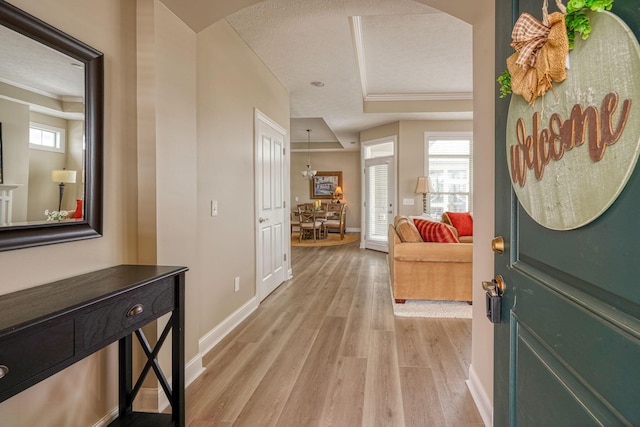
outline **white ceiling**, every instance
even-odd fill
[[[469,24],[413,0],[266,0],[227,16],[227,21],[289,91],[291,99],[291,139],[293,150],[298,142],[306,149],[307,129],[311,129],[312,148],[359,150],[359,131],[400,120],[472,120],[472,30]],[[63,97],[80,97],[83,90],[82,68],[73,67],[71,60],[46,47],[37,51],[32,47],[21,49],[19,58],[24,58],[24,52],[34,52],[40,65],[44,59],[47,64],[27,73],[13,61],[2,61],[14,65],[3,70],[0,62],[0,76],[6,81],[19,82],[27,87]],[[212,3],[205,1],[177,2],[183,9],[177,10],[171,0],[161,0],[194,29],[215,19]],[[0,33],[0,57],[6,58],[16,53],[3,50],[2,46],[11,46],[7,39],[16,37],[15,32]],[[37,74],[38,70],[57,74],[55,87],[45,86],[50,79]],[[324,81],[324,88],[311,85],[312,81]],[[25,38],[24,43],[34,43]]]
[[[81,62],[44,45],[32,39],[0,25],[0,70],[1,82],[14,83],[18,87],[24,87],[57,99],[68,98],[84,98],[84,68]]]
[[[337,142],[346,149],[359,149],[359,131],[398,120],[424,119],[429,120],[471,120],[472,66],[472,27],[458,19],[411,0],[268,0],[241,10],[227,17],[228,22],[290,92],[291,98],[291,139],[292,143],[308,141],[305,129],[312,129],[312,142]],[[326,86],[319,88],[311,85],[311,81],[322,81]],[[365,113],[365,106],[372,110],[377,113]]]
[[[3,83],[60,101],[84,102],[84,66],[81,62],[44,45],[32,39],[0,25],[0,79],[0,84]],[[34,104],[31,109],[63,117],[81,119],[83,115],[78,113],[65,113],[59,110],[43,109]],[[14,101],[23,102],[22,98],[16,97]]]

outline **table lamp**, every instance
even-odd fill
[[[428,176],[421,176],[417,178],[417,182],[415,190],[415,194],[423,194],[423,214],[427,214],[427,194],[432,191],[433,191],[433,187],[430,180]]]
[[[335,189],[333,194],[336,201],[336,203],[340,204],[340,197],[342,196],[343,192],[341,186],[337,186]]]
[[[61,209],[61,206],[65,187],[65,183],[76,183],[76,171],[63,169],[64,170],[53,170],[51,173],[51,181],[59,183],[59,198],[58,213]]]

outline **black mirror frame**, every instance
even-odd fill
[[[0,24],[67,55],[83,63],[85,67],[85,167],[84,216],[83,220],[75,222],[46,223],[0,227],[0,251],[4,251],[92,238],[102,237],[103,187],[104,78],[104,57],[102,53],[52,26],[4,1],[0,0]]]

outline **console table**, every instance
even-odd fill
[[[0,403],[115,341],[119,341],[119,416],[110,426],[184,426],[184,292],[186,267],[121,265],[0,296]],[[132,411],[132,404],[149,370],[155,373],[172,406],[172,414],[138,413]],[[154,349],[150,345],[140,328],[167,313],[172,314]],[[138,337],[148,361],[135,384],[132,378],[132,334]],[[171,329],[172,362],[171,385],[167,381],[156,358]]]

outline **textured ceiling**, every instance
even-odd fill
[[[0,75],[0,81],[23,89],[27,89],[59,100],[66,99],[84,99],[84,68],[80,62],[12,30],[3,26],[0,26]]]
[[[313,132],[312,142],[338,141],[346,149],[359,149],[359,131],[398,120],[427,119],[472,119],[471,102],[454,104],[440,101],[454,99],[470,101],[472,89],[472,35],[471,26],[453,17],[411,0],[268,0],[241,10],[227,17],[228,22],[290,92],[291,98],[291,142],[306,141],[305,118],[321,118],[334,135],[326,135],[325,131]],[[365,103],[385,103],[367,109],[378,113],[365,113]],[[322,81],[326,86],[319,88],[311,85],[311,81]]]
[[[362,18],[362,31],[364,35],[364,49],[366,56],[368,95],[377,94],[439,94],[451,92],[471,92],[472,71],[471,66],[471,26],[440,12],[439,14],[428,14],[393,16],[368,16]]]
[[[413,0],[268,0],[252,5],[226,17],[231,25],[288,90],[291,98],[291,142],[307,143],[306,129],[312,129],[312,143],[319,148],[343,147],[348,150],[359,150],[359,134],[362,130],[399,120],[468,120],[472,118],[471,104],[472,82],[472,30],[469,24]],[[2,69],[0,63],[0,80],[18,81],[24,86],[66,97],[81,96],[83,85],[82,70],[71,66],[71,60],[47,48],[35,53],[39,64],[47,63],[28,72],[17,66]],[[198,31],[226,14],[217,1],[193,0],[177,3],[173,0],[160,0],[170,8],[180,6],[188,25]],[[6,58],[14,54],[2,50],[15,35],[10,33],[0,34],[0,56]],[[38,71],[57,74],[55,86],[45,86],[47,81]],[[238,0],[238,5],[251,5],[256,0]],[[313,87],[312,81],[324,81],[325,87]],[[19,52],[34,52],[32,47],[26,47]]]

